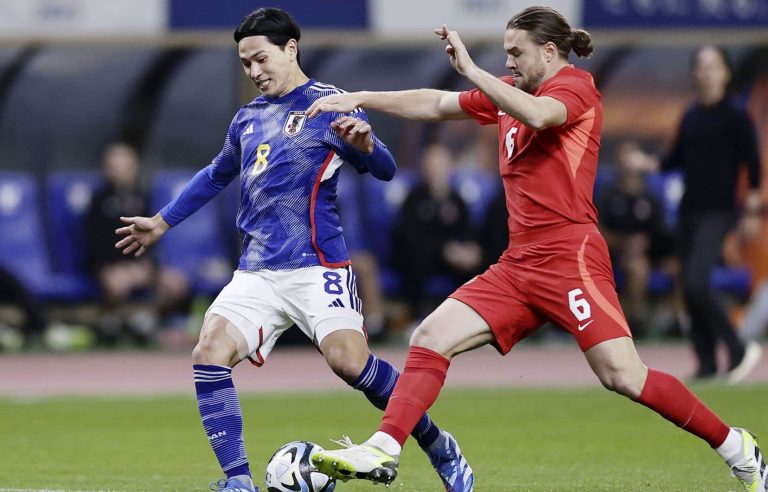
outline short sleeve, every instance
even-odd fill
[[[459,94],[459,103],[463,112],[472,117],[479,123],[483,125],[494,124],[498,124],[498,107],[479,89],[476,88]],[[499,79],[510,85],[514,85],[514,78],[507,76]]]
[[[561,102],[566,106],[567,112],[567,119],[563,126],[566,126],[578,120],[591,109],[598,105],[600,97],[592,79],[574,74],[562,74],[552,78],[544,89],[537,95],[551,97]]]

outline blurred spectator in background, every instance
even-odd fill
[[[139,157],[135,148],[124,143],[114,143],[107,147],[103,159],[104,185],[94,193],[86,218],[87,243],[89,267],[101,286],[103,311],[97,330],[98,341],[104,345],[114,345],[123,334],[129,334],[139,345],[147,345],[153,341],[161,318],[175,310],[185,308],[189,298],[189,283],[185,276],[176,270],[158,268],[149,257],[124,256],[114,245],[114,231],[122,225],[119,217],[145,215],[149,212],[149,197],[141,185],[139,173]],[[137,296],[148,300],[127,305],[130,300],[136,300]]]
[[[648,303],[648,282],[653,265],[674,255],[674,241],[671,233],[665,226],[662,206],[659,200],[646,186],[646,175],[654,166],[654,160],[644,153],[637,142],[627,141],[620,144],[617,151],[618,176],[616,182],[607,188],[600,196],[598,202],[600,228],[608,244],[614,266],[618,267],[619,278],[623,278],[620,288],[622,307],[633,332],[639,336],[647,331],[650,313]],[[674,267],[668,267],[669,273],[674,275]]]
[[[368,198],[363,191],[362,175],[356,172],[349,166],[344,166],[341,171],[343,177],[338,185],[340,190],[343,186],[347,192],[338,192],[337,205],[340,221],[343,228],[345,244],[354,270],[360,297],[362,301],[362,312],[367,335],[373,339],[380,338],[385,335],[387,324],[385,313],[385,301],[382,288],[378,258],[372,250],[369,238],[366,233],[365,204],[362,202]]]
[[[750,257],[750,263],[753,269],[754,286],[751,297],[745,311],[740,328],[740,333],[743,339],[756,342],[760,341],[765,337],[768,326],[768,253],[768,222],[763,221],[759,238],[750,244],[747,252]]]
[[[746,199],[741,221],[741,231],[747,237],[755,236],[759,228],[760,195],[760,167],[756,131],[748,114],[727,91],[731,73],[726,53],[719,47],[705,46],[693,53],[691,68],[698,97],[685,113],[670,151],[663,161],[663,170],[679,167],[684,171],[685,192],[681,203],[678,222],[678,233],[685,299],[691,319],[691,337],[698,360],[697,378],[715,377],[718,369],[715,354],[716,343],[719,339],[727,346],[729,356],[728,378],[733,384],[744,378],[761,357],[761,347],[755,343],[744,343],[734,330],[721,297],[712,287],[710,277],[719,260],[724,238],[738,220],[737,181],[740,166],[745,164],[748,170],[750,191]]]
[[[745,314],[741,327],[741,334],[745,340],[759,342],[765,335],[768,324],[768,280],[763,279],[754,289]]]
[[[503,188],[499,188],[496,192],[495,196],[487,208],[483,222],[481,225],[478,237],[478,241],[482,249],[482,264],[481,269],[487,269],[491,265],[497,263],[502,254],[506,249],[509,243],[509,232],[508,221],[509,215],[506,206],[506,197]]]
[[[411,189],[402,206],[393,236],[393,249],[394,267],[400,274],[403,281],[403,290],[412,320],[420,320],[450,291],[480,271],[483,255],[481,248],[474,240],[467,206],[458,193],[451,187],[450,180],[454,165],[454,156],[448,148],[441,144],[433,144],[424,149],[421,166],[421,181]],[[427,280],[439,279],[451,285],[439,286],[437,290],[446,290],[431,294]]]
[[[360,296],[362,301],[362,309],[366,331],[369,336],[375,339],[385,335],[386,323],[384,308],[384,298],[381,286],[379,266],[377,257],[367,248],[361,248],[356,246],[348,246],[351,263],[354,267]]]
[[[46,327],[46,321],[42,307],[38,302],[27,290],[14,274],[0,265],[0,305],[7,304],[21,311],[23,318],[19,325],[22,337],[22,346],[26,348],[33,348],[41,346],[43,333]],[[6,344],[0,339],[0,352]],[[0,322],[0,330],[2,330],[2,322]]]

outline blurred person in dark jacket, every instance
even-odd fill
[[[124,256],[114,245],[114,231],[122,225],[119,217],[145,215],[149,212],[149,197],[142,185],[139,173],[139,156],[135,148],[125,143],[113,143],[106,148],[103,159],[104,185],[94,193],[87,215],[86,222],[89,268],[98,280],[102,291],[103,310],[97,333],[100,342],[112,346],[126,331],[137,342],[143,345],[151,342],[158,327],[159,318],[186,303],[190,286],[185,276],[176,270],[160,268],[148,257],[135,258],[131,256]],[[143,307],[125,305],[131,300],[141,296],[150,298]]]
[[[726,51],[714,46],[704,46],[693,54],[691,68],[698,97],[684,114],[671,149],[662,164],[662,169],[681,168],[684,174],[685,192],[681,203],[678,222],[678,234],[685,299],[691,319],[691,337],[698,360],[697,378],[708,378],[716,375],[718,370],[715,354],[716,343],[719,339],[727,347],[729,358],[728,379],[732,384],[741,381],[754,367],[762,355],[758,343],[744,343],[733,328],[721,296],[712,288],[710,277],[720,258],[724,237],[738,223],[743,235],[748,238],[756,235],[759,229],[760,194],[760,161],[755,127],[746,110],[728,91],[731,73]],[[747,167],[750,190],[741,210],[737,201],[737,180],[741,166]]]
[[[421,181],[410,191],[401,208],[393,239],[394,267],[401,275],[403,282],[403,290],[412,318],[418,320],[433,308],[429,303],[435,300],[430,298],[428,279],[437,278],[451,285],[444,285],[447,293],[479,272],[482,262],[482,250],[474,239],[468,209],[462,198],[451,186],[450,180],[454,165],[454,157],[446,146],[434,143],[424,150],[421,165]],[[442,299],[445,293],[436,293],[436,300]]]

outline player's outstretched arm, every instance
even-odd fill
[[[401,91],[373,92],[366,91],[325,96],[316,100],[308,109],[308,116],[313,117],[322,112],[348,113],[358,108],[363,108],[377,111],[394,116],[413,120],[434,121],[470,118],[461,109],[459,102],[459,93],[432,89],[417,89]]]
[[[126,255],[133,253],[136,258],[143,255],[146,250],[160,239],[171,226],[165,221],[160,213],[152,217],[121,217],[121,221],[129,225],[116,229],[116,235],[126,236],[116,243],[115,247],[122,250],[123,254]]]
[[[457,72],[464,76],[491,99],[498,108],[532,129],[539,130],[549,127],[562,125],[566,121],[567,113],[565,105],[556,99],[547,96],[537,97],[527,93],[500,80],[495,76],[477,66],[472,59],[458,33],[449,29],[444,24],[441,28],[435,29],[434,33],[447,42],[446,49],[451,64]]]

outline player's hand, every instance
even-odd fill
[[[312,118],[323,112],[348,113],[353,111],[359,107],[361,102],[357,93],[345,93],[326,96],[320,98],[314,101],[307,111],[308,116]]]
[[[434,33],[439,36],[441,40],[446,40],[448,44],[445,49],[451,64],[456,71],[462,75],[466,76],[473,69],[477,67],[471,58],[463,42],[456,31],[450,31],[445,24],[440,28],[434,29]]]
[[[344,141],[365,153],[369,154],[373,152],[374,148],[374,144],[372,134],[372,128],[369,123],[361,119],[349,116],[342,116],[330,124],[333,129]]]
[[[116,234],[126,236],[115,244],[116,249],[122,249],[123,254],[126,255],[133,253],[135,257],[141,256],[152,245],[159,240],[170,227],[163,219],[159,213],[152,218],[146,217],[120,217],[122,222],[129,225],[115,230]]]

